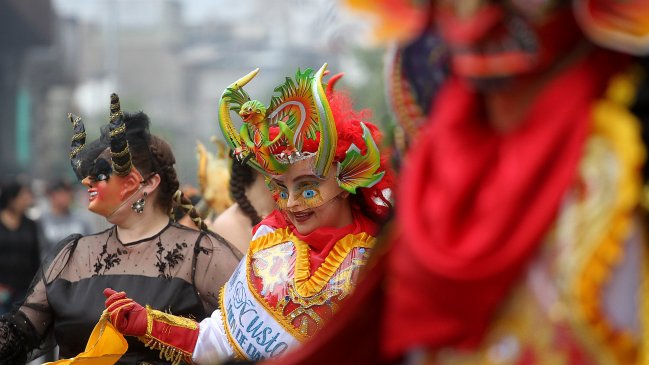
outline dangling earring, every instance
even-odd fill
[[[131,209],[137,213],[141,214],[142,213],[143,213],[145,205],[145,199],[147,196],[147,192],[144,192],[143,197],[134,202],[131,206]]]

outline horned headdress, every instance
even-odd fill
[[[126,126],[124,122],[124,116],[120,106],[119,98],[116,93],[111,94],[110,117],[110,122],[109,126],[110,130],[110,139],[111,161],[113,172],[119,176],[125,176],[130,172],[132,165],[131,156],[128,142],[126,138]]]
[[[131,155],[128,141],[126,137],[126,127],[123,113],[121,110],[118,94],[111,94],[110,113],[110,120],[108,126],[107,131],[102,131],[102,138],[86,145],[86,134],[84,125],[80,117],[71,114],[67,114],[73,126],[74,133],[72,138],[69,155],[72,167],[78,179],[81,180],[89,175],[89,171],[93,168],[94,161],[99,154],[106,148],[110,147],[112,173],[121,176],[125,176],[130,172],[132,165]],[[148,128],[148,123],[141,128]],[[104,138],[107,133],[109,141]]]

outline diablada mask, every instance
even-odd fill
[[[334,119],[327,97],[332,89],[322,82],[327,65],[325,64],[314,74],[312,69],[296,72],[295,79],[287,78],[283,84],[274,89],[279,94],[273,96],[269,107],[256,100],[252,100],[242,88],[259,73],[257,69],[228,86],[221,96],[219,108],[219,125],[229,147],[234,150],[237,157],[259,171],[267,177],[281,175],[295,162],[307,159],[312,159],[314,175],[324,179],[327,175],[331,166],[336,163],[336,179],[339,186],[350,193],[356,193],[357,188],[371,187],[382,179],[384,172],[377,172],[380,166],[380,155],[379,150],[368,128],[361,123],[365,148],[362,149],[352,143],[342,161],[335,161],[335,156],[338,137]],[[238,133],[229,114],[231,110],[239,114],[244,121]]]

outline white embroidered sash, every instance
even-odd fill
[[[284,329],[255,297],[251,292],[247,280],[246,269],[247,257],[244,257],[231,277],[224,287],[221,306],[224,318],[224,325],[227,336],[239,356],[243,356],[251,360],[259,360],[279,356],[299,342],[295,337]]]

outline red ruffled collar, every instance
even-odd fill
[[[349,234],[367,233],[373,236],[377,234],[379,228],[377,224],[361,213],[362,212],[354,206],[352,209],[353,222],[343,227],[321,227],[306,235],[299,233],[295,227],[285,216],[281,211],[275,210],[253,228],[253,236],[259,227],[263,225],[272,227],[276,229],[288,227],[295,236],[308,244],[311,249],[310,254],[311,266],[312,272],[319,267],[336,243],[341,239]]]

